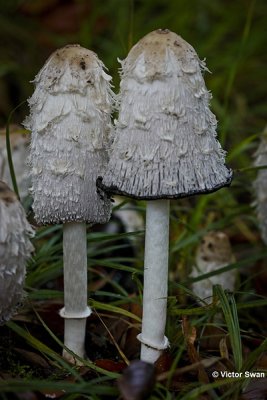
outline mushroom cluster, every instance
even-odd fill
[[[158,29],[145,36],[131,49],[127,57],[122,63],[121,79],[119,99],[119,114],[115,132],[115,137],[110,154],[110,160],[103,176],[99,177],[97,183],[98,187],[107,193],[147,200],[145,246],[142,333],[138,336],[142,344],[141,359],[153,363],[168,345],[168,340],[164,334],[166,317],[168,269],[169,219],[169,200],[204,193],[210,193],[230,184],[233,172],[225,166],[225,154],[216,138],[217,121],[209,107],[211,95],[206,88],[202,73],[206,68],[204,63],[199,58],[192,46],[176,34],[166,29]]]
[[[33,208],[37,224],[52,224],[63,223],[64,300],[64,307],[59,314],[65,318],[65,333],[64,340],[65,346],[81,357],[85,357],[85,338],[86,318],[90,315],[91,311],[87,304],[87,247],[86,224],[105,223],[110,219],[111,203],[107,196],[98,194],[96,186],[96,178],[104,169],[108,160],[107,149],[110,141],[111,121],[110,117],[113,101],[113,96],[110,85],[111,78],[104,70],[104,66],[95,53],[78,45],[69,45],[54,52],[47,61],[34,80],[35,90],[29,102],[31,112],[24,124],[32,133],[30,157],[33,201]],[[75,361],[67,351],[63,351],[63,355],[70,361]]]
[[[211,96],[205,85],[202,72],[208,69],[190,45],[178,35],[166,29],[159,29],[148,34],[131,49],[126,59],[122,62],[120,91],[117,102],[119,106],[114,138],[111,125],[111,113],[114,97],[110,87],[110,80],[96,54],[77,45],[69,45],[53,53],[35,79],[35,92],[29,101],[31,113],[25,124],[32,132],[31,151],[30,155],[33,201],[36,221],[40,224],[50,224],[63,223],[64,279],[64,307],[60,314],[65,318],[65,345],[79,356],[85,357],[84,343],[86,317],[92,312],[87,305],[87,275],[86,224],[106,223],[110,216],[110,196],[115,194],[147,201],[146,220],[142,333],[138,337],[142,344],[141,359],[153,363],[169,343],[165,333],[168,287],[169,220],[170,200],[215,191],[230,184],[233,172],[225,166],[225,154],[216,137],[217,120],[209,108]],[[64,356],[72,362],[73,357],[64,351]]]
[[[30,257],[34,249],[31,243],[30,238],[34,236],[34,231],[28,222],[23,208],[14,192],[2,181],[0,181],[0,324],[10,319],[17,308],[24,298],[24,293],[23,289],[26,273],[26,263]]]

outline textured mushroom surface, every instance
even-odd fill
[[[234,257],[228,236],[222,232],[210,232],[204,236],[200,244],[197,249],[196,256],[196,266],[194,266],[190,277],[195,277],[215,271],[234,262]],[[212,301],[212,297],[213,285],[220,284],[225,289],[233,292],[236,280],[236,270],[230,270],[196,282],[192,283],[192,289],[195,295],[209,303]]]
[[[110,202],[105,195],[98,195],[96,188],[95,181],[106,165],[108,160],[107,150],[111,128],[110,112],[113,104],[113,96],[110,86],[110,76],[105,73],[103,64],[93,52],[76,45],[68,45],[52,54],[34,80],[35,86],[35,91],[29,102],[31,113],[24,125],[32,131],[32,136],[30,157],[32,184],[32,189],[34,200],[33,205],[36,221],[41,224],[47,224],[76,221],[82,221],[92,223],[102,223],[107,222],[110,216]]]
[[[231,183],[232,172],[224,164],[225,153],[216,138],[217,120],[209,108],[211,95],[206,88],[202,73],[206,68],[204,63],[199,58],[192,46],[175,33],[159,29],[148,34],[133,47],[122,64],[119,103],[119,115],[109,163],[104,176],[98,179],[98,186],[110,193],[126,195],[130,197],[145,199],[170,198],[182,197],[204,192],[211,192]]]
[[[262,238],[265,244],[267,244],[267,169],[258,170],[257,177],[254,183],[255,195],[255,200],[258,220],[260,228]],[[267,126],[262,135],[260,143],[256,153],[255,166],[267,166]]]
[[[30,135],[25,133],[25,129],[18,126],[10,126],[10,141],[12,153],[12,157],[19,193],[21,199],[25,198],[29,194],[30,182],[30,170],[27,164],[27,159],[29,155],[29,151]],[[6,148],[6,143],[5,130],[0,130],[0,179],[7,183],[10,187],[12,184],[11,176],[9,169],[7,153]]]
[[[33,236],[34,232],[26,218],[24,210],[17,198],[14,192],[12,192],[4,182],[0,181],[0,324],[8,320],[16,310],[24,295],[23,289],[26,271],[25,266],[27,260],[34,249],[29,238]]]

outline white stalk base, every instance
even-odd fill
[[[168,347],[169,342],[164,334],[165,330],[167,307],[168,283],[168,264],[169,242],[169,200],[157,200],[148,202],[147,201],[146,222],[145,247],[144,274],[143,311],[142,324],[142,331],[138,338],[141,342],[141,360],[148,362],[153,363],[158,359],[164,349]]]
[[[75,223],[67,223],[63,225],[63,251],[64,273],[64,308],[60,311],[60,315],[65,318],[64,333],[64,345],[81,358],[86,358],[85,348],[86,319],[91,314],[91,310],[87,304],[87,250],[86,227],[85,223]],[[63,352],[63,357],[70,362],[76,364],[80,364],[73,356],[64,349]]]
[[[81,319],[65,319],[64,324],[64,342],[65,346],[69,348],[73,352],[77,355],[82,358],[86,358],[85,345],[86,320],[87,318]],[[74,356],[65,349],[63,349],[63,356],[66,360],[72,364],[79,365],[83,364]]]

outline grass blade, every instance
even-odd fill
[[[241,340],[239,323],[236,304],[233,294],[227,293],[227,295],[220,285],[215,285],[213,289],[213,293],[215,298],[217,298],[220,302],[221,307],[223,312],[226,324],[228,329],[230,341],[232,349],[235,366],[237,371],[241,370],[243,362],[242,353],[242,345]]]

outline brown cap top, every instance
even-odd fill
[[[144,77],[154,79],[158,77],[159,79],[173,72],[173,66],[166,63],[166,52],[171,51],[176,59],[179,59],[180,63],[181,71],[194,73],[198,71],[200,61],[193,47],[189,44],[179,35],[166,29],[158,29],[144,36],[130,51],[127,57],[123,63],[123,71],[130,75],[131,73],[138,79]]]
[[[47,61],[35,79],[35,91],[29,102],[31,110],[30,117],[25,121],[25,126],[32,131],[32,136],[30,157],[32,184],[32,190],[34,199],[33,208],[37,222],[41,224],[49,224],[76,221],[84,221],[90,223],[103,223],[109,220],[111,207],[110,202],[105,195],[101,196],[97,192],[95,182],[98,175],[102,173],[108,159],[107,150],[110,140],[109,136],[112,129],[110,115],[113,103],[113,96],[109,82],[111,78],[105,73],[103,64],[93,52],[78,45],[70,45],[54,52]]]
[[[12,191],[5,182],[1,181],[0,182],[0,202],[4,202],[7,205],[16,202],[18,202],[18,199],[15,193],[15,192]]]
[[[142,199],[175,198],[190,196],[194,194],[211,192],[230,184],[233,172],[224,165],[225,154],[216,138],[217,120],[208,107],[211,95],[206,88],[202,73],[206,68],[204,62],[200,61],[194,49],[178,35],[167,30],[157,30],[148,34],[132,48],[126,59],[122,62],[119,115],[109,163],[104,175],[98,179],[98,186],[107,192]]]

